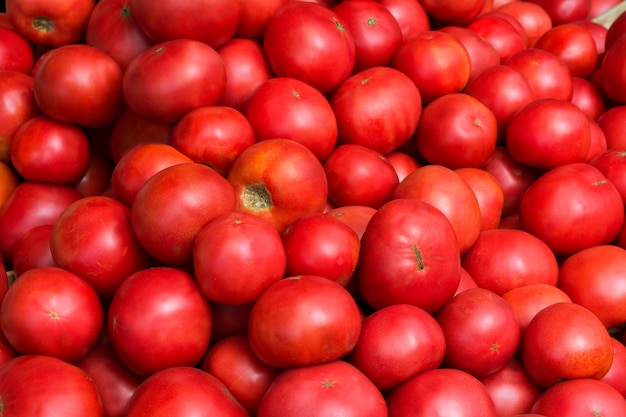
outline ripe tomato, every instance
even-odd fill
[[[590,118],[595,121],[607,110],[608,104],[604,94],[596,86],[596,85],[587,79],[576,77],[572,77],[572,83],[573,90],[572,93],[571,101],[579,107]]]
[[[500,224],[502,212],[504,204],[504,196],[503,189],[494,175],[483,169],[470,167],[456,169],[455,172],[463,178],[468,184],[475,194],[479,204],[481,219],[481,231],[495,229]]]
[[[529,0],[533,3],[537,4],[546,10],[550,17],[554,26],[557,26],[579,20],[587,19],[589,17],[591,10],[591,1],[587,0],[573,0],[569,1],[555,0]]]
[[[626,78],[621,70],[626,64],[626,37],[623,36],[616,39],[606,51],[600,67],[602,72],[601,84],[603,91],[610,99],[619,104],[626,104],[626,94],[624,93],[626,85]]]
[[[264,32],[270,18],[282,7],[291,2],[288,0],[241,0],[241,6],[242,10],[238,25],[233,39],[245,39],[257,42],[262,42]]]
[[[0,209],[9,198],[17,186],[22,180],[18,176],[15,170],[9,165],[1,161],[0,162]]]
[[[25,74],[29,74],[34,64],[34,54],[30,43],[20,34],[13,29],[6,27],[0,27],[0,70],[7,70],[20,72]]]
[[[611,340],[614,350],[613,360],[609,371],[600,379],[613,387],[624,396],[626,393],[626,380],[624,377],[626,370],[626,346],[614,337],[612,337]]]
[[[523,28],[515,18],[505,13],[495,11],[482,14],[470,22],[466,27],[481,36],[490,43],[491,43],[498,53],[501,62],[505,61],[514,54],[527,48],[528,44],[527,35]]]
[[[390,11],[398,23],[400,27],[402,35],[402,39],[406,39],[423,31],[430,29],[430,25],[429,16],[419,1],[407,0],[377,0]]]
[[[470,80],[484,70],[490,67],[501,64],[500,55],[494,46],[483,37],[476,32],[466,27],[458,26],[443,26],[436,31],[447,33],[453,36],[462,43],[468,53],[470,60]]]
[[[626,400],[615,388],[604,382],[589,378],[578,378],[573,380],[563,381],[545,391],[536,401],[530,412],[542,415],[557,415],[561,417],[575,417],[585,413],[593,415],[613,415],[617,416],[626,414]]]
[[[39,267],[56,266],[50,248],[50,240],[53,224],[44,224],[46,225],[36,226],[28,230],[19,240],[17,245],[14,250],[13,257],[10,263],[16,276],[18,276],[31,269]]]
[[[355,231],[360,239],[362,236],[372,216],[376,213],[377,209],[367,206],[353,205],[351,206],[340,206],[327,211],[324,213],[335,217],[349,226]]]
[[[553,27],[551,19],[549,15],[544,8],[537,4],[530,2],[512,1],[498,7],[497,11],[509,14],[517,20],[525,31],[528,39],[528,46],[533,47],[537,39],[547,31]]]

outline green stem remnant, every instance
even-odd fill
[[[44,16],[40,16],[33,19],[33,27],[38,30],[47,33],[53,32],[54,30],[54,21],[49,18]]]
[[[413,248],[417,261],[417,265],[418,271],[423,271],[425,267],[424,266],[423,255],[422,257],[421,251],[417,245],[413,243]]]

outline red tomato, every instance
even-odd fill
[[[25,38],[37,45],[52,47],[57,47],[81,42],[84,37],[89,18],[96,4],[96,0],[72,0],[61,2],[50,2],[46,0],[6,0],[5,7],[12,26]]]
[[[406,39],[423,31],[430,29],[430,23],[428,15],[419,1],[407,0],[377,0],[390,11],[398,23],[400,27],[403,39]]]
[[[200,361],[208,348],[212,326],[211,306],[192,276],[182,270],[169,267],[153,267],[136,272],[127,278],[119,287],[111,301],[108,313],[107,329],[116,352],[124,363],[135,372],[143,376],[148,376],[166,368],[195,365]]]
[[[217,217],[204,226],[195,237],[193,249],[193,260],[194,276],[204,294],[212,301],[234,305],[242,305],[254,302],[267,287],[284,277],[286,269],[286,256],[281,237],[271,223],[257,216],[247,213],[229,211]]]
[[[603,381],[607,383],[613,387],[624,396],[626,393],[626,379],[624,378],[626,370],[626,346],[621,342],[613,337],[611,339],[614,351],[613,361],[609,370],[601,379]]]
[[[547,31],[553,27],[551,18],[545,9],[539,5],[531,2],[517,1],[512,1],[497,8],[497,12],[507,13],[516,19],[525,30],[528,40],[528,46],[533,47],[537,39]]]
[[[576,77],[572,77],[572,83],[573,90],[572,93],[571,101],[576,105],[590,118],[595,121],[606,111],[608,105],[604,95],[592,82],[587,79]]]
[[[74,123],[91,128],[101,128],[113,123],[123,110],[124,102],[122,95],[122,84],[123,72],[115,60],[97,48],[83,44],[73,44],[59,47],[46,52],[41,58],[34,72],[34,92],[37,103],[43,112],[50,117],[61,122]]]
[[[607,151],[608,146],[607,142],[606,137],[602,129],[596,121],[590,118],[589,117],[589,122],[591,130],[591,142],[589,151],[585,160],[585,162],[590,162],[594,159]]]
[[[199,41],[213,48],[220,47],[233,37],[238,27],[242,12],[242,2],[234,0],[180,1],[159,1],[159,7],[154,7],[154,2],[143,0],[129,0],[129,7],[139,27],[154,41],[159,43],[171,40],[184,39]]]
[[[201,368],[217,378],[223,383],[235,399],[247,410],[250,415],[257,415],[260,402],[280,370],[271,366],[262,361],[254,352],[249,343],[246,335],[237,335],[225,338],[212,345],[200,364]]]
[[[46,355],[70,362],[80,359],[92,349],[98,340],[104,321],[104,311],[96,292],[88,283],[73,273],[57,267],[34,268],[24,273],[12,284],[4,297],[0,312],[0,324],[4,335],[12,347],[21,355]]]
[[[626,173],[625,169],[626,159],[626,149],[622,148],[613,148],[603,152],[591,160],[589,163],[601,171],[612,184],[617,188],[624,203],[626,206]]]
[[[504,205],[504,195],[502,187],[494,175],[483,169],[477,168],[467,167],[455,170],[468,184],[475,194],[479,204],[481,219],[481,231],[495,229],[500,224],[502,212]]]
[[[557,415],[561,417],[574,417],[586,414],[595,415],[619,416],[626,414],[626,400],[617,390],[605,382],[587,378],[579,378],[574,380],[564,381],[550,388],[540,396],[532,407],[531,411],[543,415]]]
[[[445,26],[436,30],[439,32],[443,32],[451,35],[461,42],[469,54],[470,60],[470,80],[475,76],[487,68],[500,64],[501,60],[500,55],[494,46],[483,37],[476,32],[466,27],[456,26]]]
[[[610,243],[617,237],[624,219],[624,205],[618,191],[597,168],[585,163],[573,163],[552,169],[535,181],[527,190],[521,201],[519,210],[521,227],[542,240],[559,256],[567,256],[589,247]],[[594,225],[590,230],[589,225]]]
[[[570,302],[562,302],[549,305],[537,313],[527,327],[521,346],[521,354],[525,368],[533,381],[537,384],[544,387],[550,387],[565,379],[593,378],[599,379],[606,374],[613,360],[613,348],[610,335],[599,318],[583,306]]]
[[[12,359],[20,355],[15,351],[15,350],[9,343],[3,333],[0,330],[0,366]]]
[[[476,283],[466,270],[462,267],[461,268],[461,273],[459,285],[454,295],[460,294],[459,293],[472,288],[478,288],[478,285]]]
[[[496,11],[482,14],[467,24],[466,27],[481,36],[490,43],[491,43],[498,53],[501,62],[505,61],[514,54],[527,48],[528,44],[527,35],[523,28],[515,18],[508,14]]]
[[[569,23],[577,20],[586,19],[589,17],[591,10],[591,0],[528,0],[531,2],[539,5],[546,10],[550,17],[554,26],[558,26],[565,23]]]
[[[293,78],[283,77],[269,79],[258,86],[247,101],[242,111],[252,127],[257,142],[269,139],[281,138],[293,140],[305,146],[321,161],[328,156],[336,144],[338,131],[337,122],[332,107],[324,95],[318,90],[303,81]]]
[[[420,373],[392,390],[386,396],[389,417],[426,417],[436,415],[452,415],[456,414],[465,417],[497,417],[495,405],[489,393],[485,387],[478,379],[463,371],[451,368],[438,368]]]
[[[356,55],[354,39],[342,20],[330,9],[317,3],[296,1],[282,7],[268,20],[263,39],[263,47],[273,72],[276,76],[294,78],[309,84],[325,95],[330,93],[352,74],[355,63]]]
[[[424,7],[425,11],[435,19],[440,22],[446,24],[463,26],[474,20],[482,11],[486,0],[471,0],[460,2],[442,2],[434,0],[419,0],[420,4]]]
[[[390,305],[402,303],[414,305],[432,313],[439,310],[454,294],[459,284],[460,266],[459,250],[454,229],[444,214],[433,206],[422,200],[400,198],[386,203],[372,217],[361,239],[361,249],[357,277],[359,289],[367,303],[376,310]]]
[[[309,275],[284,278],[273,284],[263,292],[253,305],[250,313],[248,327],[248,336],[251,347],[261,360],[272,366],[280,368],[319,364],[335,360],[347,355],[354,347],[357,342],[361,328],[361,313],[350,293],[338,283],[327,278]]]
[[[261,43],[267,25],[270,18],[282,7],[291,2],[288,0],[241,0],[241,14],[234,39],[246,39]]]
[[[396,172],[399,181],[402,181],[405,177],[416,169],[419,168],[420,164],[414,157],[405,152],[399,150],[397,151],[393,151],[385,155],[384,155],[387,160],[393,167]]]
[[[74,365],[50,356],[40,355],[23,355],[6,362],[0,369],[0,397],[3,401],[3,414],[19,417],[42,415],[50,417],[82,417],[86,416],[99,417],[105,416],[97,388],[94,383],[83,370]],[[71,407],[59,406],[59,404],[72,405]]]
[[[203,370],[189,366],[179,366],[161,370],[148,377],[137,389],[129,401],[124,414],[125,417],[138,417],[148,415],[155,417],[168,417],[176,415],[200,415],[210,410],[211,416],[218,417],[247,417],[248,414],[241,404],[234,399],[224,384],[214,376]]]
[[[597,122],[601,129],[605,135],[608,150],[616,148],[622,149],[626,149],[626,140],[623,133],[626,128],[626,105],[614,105],[609,107],[598,117]]]
[[[34,64],[34,55],[30,43],[20,34],[11,28],[5,27],[0,27],[0,70],[7,70],[20,72],[25,74],[29,74]]]
[[[355,231],[360,239],[362,236],[372,216],[376,213],[377,209],[367,206],[354,205],[350,206],[342,206],[334,208],[325,213],[335,217],[349,226]]]
[[[293,140],[278,138],[258,142],[244,150],[234,163],[227,177],[235,191],[237,210],[252,213],[269,221],[281,233],[294,220],[306,214],[323,212],[328,199],[328,184],[322,164],[309,149]]]
[[[39,267],[56,266],[50,248],[50,237],[52,232],[53,224],[46,224],[39,226],[33,227],[23,234],[15,248],[11,264],[13,268],[14,273],[18,276],[31,269]]]
[[[270,417],[291,415],[301,417],[310,417],[334,415],[340,410],[342,417],[387,417],[387,407],[383,395],[366,376],[352,365],[339,359],[328,363],[292,368],[284,370],[277,376],[259,405],[258,417]]]
[[[601,81],[601,85],[605,94],[612,100],[618,104],[626,104],[626,77],[621,69],[626,65],[626,37],[622,36],[615,40],[610,47],[606,49],[601,65],[602,76]]]
[[[434,318],[424,310],[418,307],[406,304],[395,304],[383,308],[365,317],[362,323],[362,327],[358,342],[348,357],[348,361],[355,366],[371,380],[379,390],[385,392],[403,382],[424,371],[437,368],[443,360],[445,352],[445,339],[442,329]]]

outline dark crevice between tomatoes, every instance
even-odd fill
[[[54,31],[54,22],[50,18],[43,16],[38,16],[40,17],[36,17],[33,21],[33,27],[38,30],[44,32],[49,33]]]
[[[243,191],[242,199],[244,203],[247,208],[256,211],[265,211],[270,210],[273,206],[273,204],[271,196],[264,184],[259,183],[246,186]]]
[[[417,265],[418,271],[423,271],[424,269],[424,264],[423,257],[421,251],[418,246],[414,244],[413,247],[414,252],[417,260]]]

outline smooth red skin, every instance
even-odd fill
[[[52,417],[82,417],[86,416],[105,417],[98,391],[94,383],[83,370],[69,363],[50,356],[34,355],[21,355],[7,362],[0,369],[0,396],[2,400],[4,413],[18,417],[41,415]],[[73,406],[67,408],[68,403]]]
[[[509,362],[516,352],[520,338],[520,331],[514,311],[500,296],[491,291],[484,288],[477,288],[463,291],[452,298],[435,317],[441,328],[445,337],[446,352],[443,361],[444,366],[465,371],[476,377],[483,377],[499,370]]]
[[[480,207],[478,200],[471,187],[452,169],[439,165],[424,165],[406,177],[396,188],[391,199],[417,199],[432,205],[443,213],[453,227],[457,240],[460,253],[464,253],[477,240],[481,227],[481,220]]]
[[[476,378],[461,370],[450,368],[438,368],[420,373],[404,383],[395,388],[386,395],[389,413],[389,417],[425,417],[439,414],[448,415],[457,415],[465,417],[497,417],[495,405],[484,385]]]
[[[454,295],[460,294],[459,293],[472,288],[478,288],[478,286],[471,276],[469,274],[465,269],[466,268],[461,267],[460,281],[456,291]]]
[[[389,67],[376,67],[361,71],[344,81],[331,96],[330,103],[336,117],[338,129],[338,145],[349,144],[357,144],[367,147],[384,154],[394,151],[410,140],[416,128],[420,118],[422,109],[422,97],[420,92],[409,76],[400,70]]]
[[[394,168],[398,177],[398,181],[402,181],[405,177],[416,169],[420,167],[420,163],[412,156],[407,153],[397,150],[399,151],[393,151],[385,155],[385,157],[388,161]]]
[[[151,1],[141,0],[129,0],[128,4],[138,26],[154,41],[158,43],[178,39],[188,39],[201,42],[213,48],[218,48],[224,44],[233,37],[237,29],[242,13],[242,7],[241,2],[233,0],[189,1],[163,1],[159,3],[159,7],[155,8]]]
[[[544,308],[536,314],[527,327],[521,345],[521,355],[524,366],[530,377],[537,385],[544,387],[550,387],[565,379],[593,378],[599,379],[607,373],[613,359],[613,348],[610,335],[598,317],[589,310],[578,304],[570,302],[553,303]]]
[[[219,379],[223,383],[233,396],[247,411],[251,415],[256,415],[261,401],[276,376],[280,370],[265,363],[256,355],[250,346],[246,335],[237,335],[220,340],[211,346],[200,364],[200,368]]]
[[[143,382],[145,378],[137,374],[128,368],[121,360],[115,351],[107,335],[101,338],[99,343],[88,353],[78,361],[73,364],[87,373],[97,387],[105,414],[109,417],[122,417],[126,406],[138,386]]]
[[[86,28],[85,43],[101,50],[109,55],[117,62],[121,69],[125,70],[132,59],[155,43],[137,24],[129,6],[130,0],[99,0],[91,14]]]
[[[344,417],[387,417],[387,409],[383,395],[367,377],[354,366],[342,360],[336,360],[328,363],[292,368],[284,370],[277,376],[259,405],[258,417],[271,417],[281,415],[295,415],[303,417],[312,417],[326,415],[333,415],[339,411]]]
[[[626,77],[621,70],[626,64],[626,37],[622,36],[614,41],[609,48],[606,49],[601,65],[602,76],[601,85],[604,92],[611,100],[617,104],[626,104],[626,93],[624,93],[626,86]]]
[[[261,217],[270,222],[281,233],[296,219],[306,214],[324,212],[328,198],[328,184],[322,164],[311,151],[304,146],[292,140],[278,138],[258,142],[244,150],[234,163],[227,178],[235,191],[237,210],[250,213]],[[251,191],[248,187],[262,184],[271,197],[271,205],[259,208],[252,202],[248,201],[247,191]]]
[[[66,207],[83,197],[76,189],[68,186],[40,183],[26,181],[20,183],[0,209],[0,251],[5,262],[10,262],[16,247],[23,234],[32,228],[41,225],[50,225],[54,223]]]
[[[98,339],[104,320],[104,311],[97,294],[93,288],[79,276],[57,267],[41,267],[25,272],[11,285],[2,302],[0,324],[5,337],[16,351],[23,355],[31,354],[51,356],[69,362],[78,360],[94,347]]]
[[[516,19],[525,30],[528,40],[528,46],[532,47],[538,38],[553,27],[551,19],[548,13],[540,6],[532,2],[512,1],[502,5],[496,9],[498,12],[507,13]]]
[[[515,23],[519,24],[514,18],[507,14],[498,12],[492,12],[482,15],[471,21],[466,27],[481,36],[494,46],[502,62],[506,61],[509,57],[522,50],[528,48],[528,43],[525,31],[516,26]]]
[[[335,148],[323,163],[324,168],[328,182],[329,197],[337,206],[360,205],[371,207],[377,209],[388,201],[399,183],[399,178],[393,166],[384,155],[370,148],[357,144],[344,144]]]
[[[347,29],[352,35],[355,46],[355,64],[353,72],[358,72],[368,68],[380,66],[389,66],[393,57],[403,38],[400,26],[393,14],[383,5],[375,1],[367,0],[352,0],[339,3],[332,9],[346,25]]]
[[[473,96],[463,93],[450,93],[429,102],[423,109],[421,118],[414,136],[418,150],[423,157],[432,164],[441,165],[451,169],[470,167],[478,168],[484,166],[496,147],[498,132],[497,119],[489,108]]]
[[[496,178],[484,169],[478,168],[467,167],[455,170],[468,184],[475,194],[479,204],[481,219],[481,231],[498,228],[501,220],[504,203],[504,193],[500,184]]]
[[[463,26],[474,20],[481,12],[484,6],[485,0],[470,0],[461,2],[449,3],[444,3],[434,0],[418,0],[428,14],[438,21],[445,24]]]
[[[248,413],[232,396],[224,384],[214,376],[203,370],[189,366],[181,366],[162,370],[150,376],[139,386],[130,400],[124,415],[128,417],[140,417],[148,414],[155,417],[163,417],[177,415],[200,415],[210,410],[211,415],[217,417],[247,417]]]
[[[608,329],[619,325],[626,321],[626,310],[624,306],[626,299],[626,280],[621,272],[621,266],[626,260],[626,250],[615,245],[598,245],[578,252],[570,256],[561,264],[559,278],[559,287],[568,294],[572,301],[585,307],[594,313]]]
[[[611,340],[613,346],[614,352],[613,360],[608,372],[600,379],[607,383],[617,390],[624,397],[626,393],[626,381],[625,377],[626,367],[626,346],[616,338],[612,337]]]
[[[594,119],[589,119],[589,122],[591,130],[591,142],[589,151],[585,160],[585,162],[590,162],[597,157],[606,152],[608,147],[605,135],[598,123]]]
[[[40,115],[32,118],[23,123],[12,136],[10,144],[10,153],[12,165],[24,180],[36,182],[44,182],[69,185],[78,182],[86,173],[89,163],[90,148],[87,136],[81,128],[75,125],[56,121],[48,117]]]
[[[324,213],[333,216],[343,222],[355,231],[360,240],[370,220],[377,210],[371,207],[358,205],[353,205],[349,206],[341,206],[331,209]]]
[[[531,284],[514,288],[502,294],[502,298],[508,303],[516,314],[520,328],[522,340],[529,324],[536,314],[544,308],[550,305],[560,302],[572,302],[571,298],[562,290],[556,286],[549,284],[539,283],[537,284]]]
[[[588,116],[572,102],[558,99],[537,99],[528,104],[511,117],[506,132],[505,137],[507,148],[511,157],[521,163],[534,167],[549,169],[567,164],[586,161],[591,142],[591,130]]]
[[[179,38],[156,44],[142,52],[133,59],[124,72],[122,88],[123,95],[127,108],[144,118],[158,123],[172,125],[176,123],[188,112],[200,107],[215,105],[221,97],[225,89],[227,73],[222,58],[213,47],[196,40]],[[195,87],[199,85],[205,86],[201,90]]]
[[[23,36],[34,44],[53,48],[65,45],[79,43],[83,40],[89,18],[96,4],[96,0],[71,0],[61,3],[54,3],[44,0],[31,0],[27,1],[13,0],[6,0],[5,7],[12,26]],[[41,28],[39,24],[34,23],[41,17],[45,17],[50,20],[53,25],[53,30],[49,31]]]
[[[267,24],[262,43],[271,68],[276,76],[294,78],[309,84],[325,95],[329,94],[339,86],[353,71],[356,58],[355,44],[352,35],[345,27],[345,23],[330,9],[316,3],[297,1],[284,6],[271,16]]]
[[[563,417],[574,417],[583,414],[615,416],[624,415],[626,411],[626,400],[616,389],[604,382],[589,378],[582,378],[574,380],[565,381],[552,387],[539,397],[530,411],[544,416],[557,415]]]
[[[263,292],[253,305],[250,313],[248,327],[248,336],[251,347],[261,360],[272,366],[280,368],[318,364],[338,359],[348,354],[354,347],[357,342],[361,328],[361,313],[350,293],[338,283],[327,278],[311,275],[284,278],[273,284]],[[302,326],[303,321],[307,322],[307,326]]]
[[[572,24],[579,25],[587,30],[594,40],[596,46],[596,50],[598,57],[598,64],[600,64],[604,53],[605,52],[606,38],[608,32],[608,28],[601,24],[592,20],[579,20],[572,22]]]
[[[265,140],[278,138],[289,139],[304,145],[322,162],[332,151],[337,141],[338,129],[336,117],[328,100],[319,90],[296,78],[284,77],[276,77],[267,80],[257,87],[247,101],[242,111],[252,128],[257,142]]]
[[[50,238],[50,250],[56,265],[78,275],[92,286],[101,298],[107,300],[111,298],[118,287],[128,276],[151,265],[152,260],[137,239],[132,228],[130,208],[110,197],[104,196],[84,197],[67,207],[54,224]],[[107,227],[103,228],[104,223]]]
[[[525,231],[513,229],[493,229],[482,232],[472,247],[462,255],[461,264],[468,272],[480,287],[488,289],[500,295],[515,288],[535,284],[557,285],[559,277],[559,265],[555,256],[547,245],[538,238]]]
[[[569,23],[577,20],[586,19],[589,17],[591,10],[591,0],[530,0],[531,2],[539,5],[546,10],[549,15],[554,26],[558,26],[562,24]]]
[[[473,30],[460,26],[444,26],[436,31],[451,34],[460,41],[468,52],[470,59],[470,80],[485,69],[500,64],[501,60],[498,52],[492,44]]]
[[[407,39],[410,37],[419,33],[430,29],[430,23],[428,15],[419,1],[405,0],[378,0],[381,4],[387,8],[395,18],[400,27],[403,39]]]
[[[626,149],[626,142],[623,133],[626,128],[626,105],[611,105],[598,117],[597,122],[604,133],[607,144],[607,149],[611,150],[615,148],[620,149]]]
[[[114,122],[124,109],[124,100],[122,96],[122,86],[123,72],[115,60],[97,48],[83,44],[72,44],[49,50],[42,56],[34,71],[34,92],[36,100],[43,113],[60,122],[72,123],[91,128],[102,128]]]
[[[246,39],[258,42],[262,42],[263,37],[268,21],[278,10],[289,3],[289,0],[241,0],[241,14],[237,28],[233,39]]]
[[[270,66],[260,41],[256,41],[244,38],[233,38],[217,50],[222,58],[226,71],[227,77],[225,89],[217,104],[224,106],[229,106],[241,111],[244,105],[257,87],[265,81],[273,77]]]
[[[118,164],[123,155],[135,146],[148,143],[153,143],[168,144],[173,126],[149,120],[126,108],[111,127],[110,140],[111,157],[116,164]]]
[[[480,379],[486,388],[494,402],[497,412],[499,416],[513,416],[530,411],[534,403],[544,390],[533,382],[526,372],[521,362],[517,359],[513,358],[501,369],[491,374]]]
[[[34,96],[34,77],[15,71],[0,71],[0,161],[6,163],[10,163],[10,155],[9,150],[11,138],[14,132],[27,120],[41,113]]]
[[[604,93],[599,90],[592,82],[585,78],[573,77],[572,82],[573,89],[571,101],[575,104],[589,117],[595,121],[604,113],[609,106],[605,98]]]
[[[498,144],[503,144],[505,139],[506,129],[511,118],[520,110],[535,99],[534,93],[526,78],[518,71],[510,66],[502,65],[495,65],[486,69],[471,79],[468,83],[463,92],[477,99],[491,111],[496,119],[498,131]]]
[[[522,73],[529,83],[535,95],[535,99],[546,98],[557,98],[565,100],[571,99],[573,89],[571,80],[572,76],[570,71],[566,64],[559,58],[552,53],[547,51],[535,48],[526,48],[513,55],[503,62],[504,65],[510,66]]]
[[[609,49],[616,40],[626,33],[626,15],[620,14],[607,29],[605,41],[605,51]]]
[[[148,179],[158,172],[168,167],[185,163],[193,163],[193,160],[171,145],[163,143],[147,143],[140,144],[127,151],[120,159],[115,166],[111,175],[111,188],[112,196],[129,207],[131,207],[138,192]]]
[[[574,163],[555,168],[536,180],[528,189],[521,201],[519,210],[521,227],[541,239],[550,246],[557,256],[567,256],[586,248],[598,245],[611,243],[619,233],[624,219],[624,206],[619,192],[598,169],[586,163]],[[589,230],[588,224],[594,224],[593,228]]]
[[[444,306],[455,292],[459,284],[460,262],[457,239],[452,226],[443,213],[425,201],[401,198],[389,202],[379,209],[371,219],[361,239],[361,253],[356,277],[359,289],[368,305],[375,310],[398,303],[412,304],[432,313]]]
[[[9,343],[3,333],[0,330],[0,366],[2,365],[11,359],[16,357],[20,355],[18,354],[15,350]]]
[[[17,245],[14,252],[11,264],[14,272],[18,276],[31,269],[38,267],[56,266],[50,248],[50,238],[53,226],[51,223],[45,225],[37,226],[30,229],[22,236]]]
[[[363,321],[359,340],[347,359],[353,365],[366,375],[376,386],[380,391],[385,392],[423,371],[437,368],[443,360],[445,352],[445,340],[443,332],[436,320],[431,315],[421,308],[406,304],[395,304],[379,310],[367,316]]]
[[[462,91],[469,79],[471,72],[471,60],[469,54],[461,42],[451,34],[433,30],[428,30],[408,39],[405,39],[396,52],[392,61],[392,67],[408,75],[417,86],[423,102],[427,103],[443,95]]]
[[[613,148],[603,152],[591,160],[589,163],[601,171],[612,184],[616,187],[619,192],[625,205],[626,203],[626,172],[624,171],[626,162],[626,148]]]
[[[273,226],[262,218],[246,213],[232,211],[224,213],[211,221],[200,230],[194,239],[193,258],[194,276],[204,294],[212,301],[226,304],[239,305],[253,303],[265,289],[275,282],[283,278],[286,270],[286,256],[281,237]]]
[[[352,276],[356,268],[359,259],[360,241],[359,236],[350,226],[330,215],[319,213],[315,213],[300,217],[290,224],[281,236],[286,256],[286,276],[307,275],[315,275],[327,278],[345,286]]]
[[[21,72],[25,74],[29,74],[34,64],[34,55],[30,43],[21,35],[13,29],[6,27],[0,27],[0,70],[7,70]]]
[[[214,302],[211,302],[213,322],[213,326],[211,334],[211,344],[228,337],[238,335],[247,335],[249,313],[253,304],[248,304],[239,306]]]
[[[212,315],[211,306],[192,276],[182,270],[169,267],[155,267],[136,272],[127,278],[119,287],[111,301],[108,313],[107,330],[114,348],[123,362],[133,371],[143,376],[148,376],[166,368],[182,366],[192,366],[199,362],[208,348],[212,326]]]

